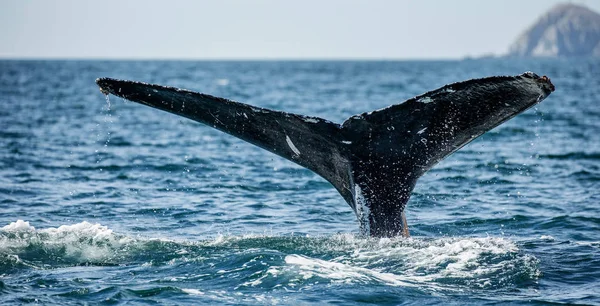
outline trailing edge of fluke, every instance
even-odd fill
[[[528,72],[515,76],[501,76],[476,79],[450,84],[383,109],[352,116],[340,125],[323,119],[261,108],[183,89],[108,78],[98,78],[96,82],[104,94],[111,94],[198,121],[265,149],[311,170],[323,177],[335,187],[357,215],[362,233],[376,237],[409,236],[405,208],[418,178],[444,158],[484,133],[531,107],[546,98],[555,89],[549,78]]]

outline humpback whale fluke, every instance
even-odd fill
[[[504,76],[476,79],[450,84],[386,108],[353,116],[341,124],[334,123],[321,118],[305,116],[261,108],[183,89],[143,83],[105,78],[98,78],[96,82],[104,94],[111,93],[120,97],[179,115],[205,124],[242,139],[292,161],[317,173],[331,183],[356,213],[363,233],[373,236],[384,237],[401,235],[408,236],[408,228],[404,211],[405,207],[418,178],[444,158],[484,133],[538,103],[554,91],[554,87],[547,76],[540,77],[530,71],[517,76]]]

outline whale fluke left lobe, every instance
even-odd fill
[[[242,139],[316,172],[332,184],[348,202],[352,204],[351,179],[348,157],[347,145],[339,144],[343,139],[341,125],[319,118],[299,115],[257,107],[217,97],[172,87],[100,77],[96,82],[103,92],[107,92],[120,97],[182,116],[202,123]]]

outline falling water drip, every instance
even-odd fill
[[[109,94],[105,95],[105,97],[107,104],[107,110],[111,111],[110,110],[111,105],[110,102],[109,95],[107,95]]]

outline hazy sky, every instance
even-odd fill
[[[274,0],[224,0],[204,1],[182,0],[161,1],[153,0],[0,0],[0,58],[158,58],[204,59],[349,58],[397,59],[416,58],[455,58],[503,53],[517,36],[543,13],[556,4],[565,1],[551,0],[509,0],[493,1],[471,0],[363,0],[308,0],[296,1]],[[571,2],[584,4],[596,11],[600,11],[600,0],[580,0]]]

